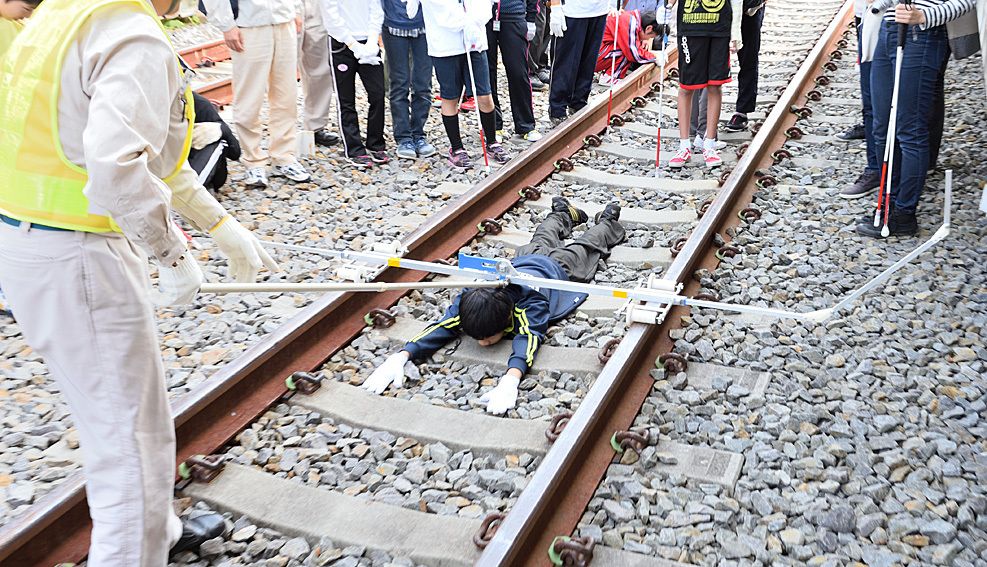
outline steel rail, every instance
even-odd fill
[[[662,325],[633,324],[581,403],[484,550],[476,565],[483,567],[550,564],[547,552],[555,537],[571,535],[615,456],[609,441],[614,432],[629,429],[654,384],[649,372],[659,354],[671,351],[672,343],[667,331],[679,326],[687,309],[674,307]],[[833,51],[853,13],[853,0],[847,0],[810,52],[700,222],[665,274],[664,279],[682,283],[692,293],[699,287],[691,276],[697,268],[714,268],[717,261],[710,243],[716,234],[739,222],[736,213],[749,203],[755,190],[754,179],[757,168],[772,164],[771,151],[785,143],[785,131],[797,118],[789,109],[814,87],[814,79],[822,73],[825,56]]]
[[[171,401],[176,429],[178,463],[198,454],[214,453],[287,393],[284,380],[294,372],[315,370],[362,331],[365,314],[376,308],[386,308],[397,302],[404,293],[396,291],[377,294],[341,293],[326,294],[250,348],[193,391]],[[604,131],[607,118],[607,97],[598,97],[564,124],[453,201],[401,241],[409,258],[427,260],[449,258],[478,234],[477,225],[486,218],[500,216],[520,200],[518,190],[541,182],[555,171],[557,159],[568,158],[583,147],[585,136]],[[82,473],[75,473],[33,505],[30,509],[0,528],[0,566],[50,565],[81,560],[88,550],[90,526]],[[656,79],[657,67],[648,64],[627,77],[614,91],[613,107],[616,113],[626,111],[635,97],[645,94]],[[375,282],[410,282],[425,279],[425,273],[390,268],[382,271]]]

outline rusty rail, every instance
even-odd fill
[[[477,562],[482,567],[549,564],[547,552],[555,537],[572,533],[614,457],[609,440],[614,431],[625,430],[631,426],[653,384],[649,372],[657,356],[671,350],[672,344],[667,331],[680,325],[680,317],[688,311],[676,306],[661,326],[633,324],[550,450]],[[737,213],[749,203],[755,190],[754,175],[759,167],[768,167],[773,161],[771,151],[780,147],[786,139],[785,132],[797,119],[788,107],[802,101],[822,73],[826,55],[833,51],[853,14],[853,1],[847,0],[799,69],[745,153],[665,274],[664,278],[685,284],[687,293],[694,293],[699,287],[692,277],[694,269],[715,267],[717,262],[710,244],[714,235],[740,223]]]
[[[173,401],[172,406],[176,426],[178,463],[196,454],[213,454],[287,392],[284,380],[296,371],[314,371],[364,329],[364,315],[374,309],[386,309],[398,301],[403,292],[371,294],[326,294],[244,353],[195,390]],[[450,257],[477,235],[477,224],[487,217],[499,216],[521,199],[517,189],[536,185],[554,172],[556,160],[569,157],[582,148],[585,136],[604,131],[607,117],[607,98],[601,96],[568,120],[564,129],[557,129],[453,201],[402,241],[409,258],[424,260]],[[39,500],[31,509],[0,528],[0,566],[52,565],[62,562],[79,562],[87,553],[90,527],[81,472],[77,473]],[[634,98],[647,92],[657,77],[657,66],[646,65],[629,76],[614,90],[614,112],[626,112]],[[421,281],[427,274],[388,268],[375,281],[390,282]]]

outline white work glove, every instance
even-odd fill
[[[210,233],[218,247],[228,259],[228,273],[237,283],[249,283],[254,282],[261,267],[266,267],[273,272],[280,271],[279,266],[263,248],[258,239],[231,216],[227,216],[218,226],[212,229]]]
[[[534,39],[537,31],[536,24],[532,22],[526,22],[526,40],[530,42]]]
[[[498,415],[506,413],[506,411],[515,407],[518,396],[518,387],[520,379],[510,374],[506,374],[500,380],[496,387],[482,395],[479,401],[486,404],[486,412]]]
[[[564,9],[562,4],[558,4],[556,5],[551,5],[550,12],[550,31],[551,35],[559,38],[563,37],[564,33],[567,29]]]
[[[194,124],[191,141],[193,149],[200,150],[217,141],[222,137],[222,131],[221,124],[217,122],[201,122]]]
[[[361,59],[368,59],[379,56],[380,50],[377,37],[375,36],[367,39],[363,44],[363,50]]]
[[[403,351],[391,355],[379,366],[375,370],[363,383],[361,387],[366,390],[378,395],[382,393],[392,384],[398,388],[403,386],[405,376],[404,371],[404,367],[408,359],[408,354]]]
[[[152,292],[151,298],[155,305],[162,307],[173,305],[182,305],[190,303],[195,297],[203,282],[203,274],[198,264],[187,250],[173,263],[167,263],[159,265],[158,288],[157,292]]]
[[[659,51],[655,52],[655,56],[654,63],[660,67],[666,65],[667,61],[667,55],[665,51]]]
[[[465,45],[468,51],[478,51],[486,32],[484,27],[471,23],[467,23],[463,29]]]

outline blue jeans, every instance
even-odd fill
[[[425,34],[421,34],[417,37],[397,37],[384,28],[382,35],[389,73],[389,99],[392,118],[394,139],[398,144],[425,138],[424,129],[431,106],[431,92],[432,60],[428,54]]]
[[[866,173],[878,173],[882,164],[877,153],[873,128],[874,115],[871,97],[871,68],[872,62],[859,62],[860,87],[865,138],[867,164]],[[862,23],[857,23],[858,49],[858,62],[862,54],[862,44],[860,40],[862,32]]]
[[[914,27],[909,29],[904,47],[897,110],[896,143],[891,196],[895,208],[905,213],[914,213],[925,182],[929,165],[929,121],[934,105],[936,85],[940,71],[949,54],[948,41],[945,25],[922,31]],[[874,113],[873,128],[876,155],[883,156],[888,128],[896,59],[898,24],[883,21],[871,70],[871,95]]]

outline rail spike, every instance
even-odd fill
[[[474,544],[480,549],[485,549],[496,533],[500,524],[507,515],[500,512],[490,512],[483,520],[477,532],[473,537]]]
[[[558,536],[553,541],[549,549],[549,558],[552,564],[557,566],[588,567],[592,561],[595,542],[591,537],[580,537]]]
[[[568,422],[572,419],[573,413],[569,411],[563,411],[554,415],[550,421],[549,427],[546,429],[545,434],[546,438],[551,442],[555,442],[561,434]]]
[[[688,368],[688,361],[686,357],[678,353],[673,352],[669,352],[659,356],[656,365],[664,368],[666,372],[673,372],[675,373],[686,372]]]

